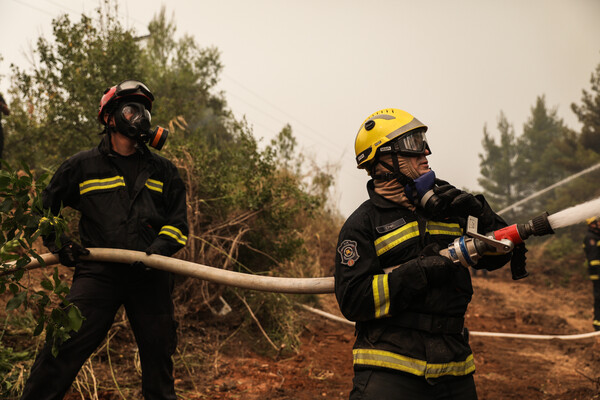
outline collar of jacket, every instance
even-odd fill
[[[380,208],[405,208],[398,204],[387,199],[375,192],[374,183],[372,179],[367,182],[367,188],[368,194],[372,203],[376,206]]]
[[[98,146],[100,153],[106,156],[111,156],[110,133],[106,132]],[[138,143],[137,148],[140,152],[145,160],[149,160],[152,158],[152,154],[148,148],[142,143]]]

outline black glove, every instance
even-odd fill
[[[145,251],[146,254],[149,255],[155,254],[162,255],[161,248],[158,244],[154,243],[150,245]]]
[[[58,250],[58,254],[60,263],[65,266],[73,268],[81,261],[79,256],[86,256],[90,254],[90,251],[78,244],[74,242],[67,242]]]
[[[151,270],[151,267],[146,266],[142,261],[133,261],[135,262],[131,263],[131,267],[135,270],[139,271],[140,272],[146,272]]]
[[[521,279],[526,277],[529,275],[526,269],[526,257],[527,249],[524,243],[522,243],[515,246],[512,254],[510,267],[511,271],[512,279],[515,280]]]
[[[483,206],[479,200],[473,195],[467,192],[465,192],[444,181],[440,181],[443,185],[434,187],[434,192],[440,200],[441,205],[440,208],[447,212],[451,216],[456,216],[465,218],[471,215],[476,217],[480,216],[483,210]]]
[[[431,286],[439,286],[449,281],[452,277],[458,267],[449,258],[439,255],[439,253],[442,248],[438,243],[432,243],[425,247],[421,252],[417,260],[418,265],[424,272],[427,278],[428,284]]]

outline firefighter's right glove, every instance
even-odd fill
[[[147,266],[141,261],[133,261],[135,262],[131,263],[131,267],[135,270],[139,272],[147,272],[151,270],[152,268]]]
[[[89,250],[74,242],[69,241],[62,246],[57,252],[59,259],[60,263],[65,266],[73,268],[81,261],[80,256],[86,256],[90,254]]]
[[[438,243],[432,243],[424,248],[416,260],[421,269],[424,271],[429,286],[440,286],[448,282],[452,278],[456,271],[457,267],[449,258],[440,255],[439,253],[442,248]]]
[[[479,217],[483,210],[483,206],[479,200],[473,195],[467,192],[463,191],[444,181],[437,181],[444,184],[434,187],[434,192],[440,200],[442,206],[449,215],[465,218],[470,215],[477,217]]]

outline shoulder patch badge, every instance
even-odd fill
[[[343,240],[337,249],[337,250],[341,257],[341,264],[346,265],[352,267],[359,258],[360,257],[357,250],[357,242],[352,240]]]

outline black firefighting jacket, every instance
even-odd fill
[[[143,165],[135,183],[132,196],[130,196],[123,174],[113,161],[115,155],[110,152],[110,136],[107,134],[96,148],[80,152],[69,158],[60,166],[43,192],[42,196],[44,208],[51,210],[53,215],[58,215],[61,206],[70,207],[81,212],[79,227],[79,236],[84,247],[116,248],[143,251],[152,246],[157,254],[170,256],[186,244],[188,232],[185,187],[175,166],[167,159],[149,151],[145,146],[140,147]],[[57,249],[53,234],[44,238],[44,244],[52,251]]]
[[[588,229],[584,239],[584,249],[585,253],[588,263],[588,268],[589,276],[591,280],[600,280],[600,233],[594,230]]]
[[[464,316],[473,291],[469,270],[461,266],[453,269],[453,275],[444,285],[428,285],[426,275],[419,269],[398,267],[387,275],[382,269],[405,263],[416,258],[426,245],[436,242],[444,248],[455,239],[463,235],[466,219],[455,217],[436,219],[429,218],[419,210],[414,212],[387,200],[374,192],[372,180],[367,184],[370,197],[346,221],[340,232],[336,255],[335,292],[341,310],[345,317],[356,322],[357,338],[353,348],[354,369],[385,368],[412,374],[431,380],[445,376],[458,376],[470,374],[475,370],[472,352],[463,333]],[[479,233],[485,233],[506,226],[505,222],[492,212],[482,196],[477,196],[484,205],[484,218],[480,218]],[[483,256],[476,268],[498,269],[510,260],[510,255]]]

